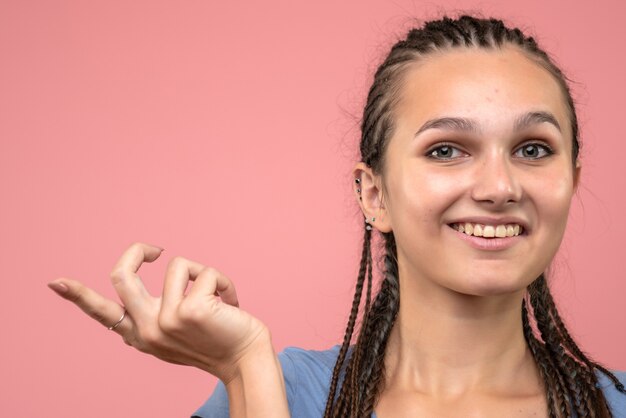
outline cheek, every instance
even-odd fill
[[[463,192],[464,186],[458,178],[450,173],[440,174],[433,170],[405,170],[395,182],[395,201],[399,203],[396,217],[412,216],[430,224],[435,229],[438,225],[436,221],[446,209],[455,203]]]
[[[545,255],[551,259],[558,250],[564,235],[567,223],[569,211],[574,190],[572,177],[568,175],[564,176],[562,170],[559,177],[559,172],[547,173],[539,179],[535,178],[534,182],[530,183],[528,193],[534,207],[536,214],[536,224],[538,236],[541,243],[540,246],[546,251]]]
[[[547,172],[533,183],[533,194],[537,209],[544,216],[551,219],[551,222],[564,225],[567,221],[567,217],[571,203],[572,196],[574,191],[573,186],[573,177],[569,174],[564,176],[562,171],[557,171],[553,173]]]

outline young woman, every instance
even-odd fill
[[[275,356],[268,329],[259,321],[239,308],[233,283],[217,271],[181,257],[173,258],[168,266],[162,298],[149,297],[136,273],[142,262],[154,261],[162,251],[157,247],[136,242],[124,254],[110,276],[124,306],[106,299],[75,281],[60,278],[49,286],[122,336],[128,344],[167,361],[196,366],[219,377],[222,382],[195,415],[201,417],[248,416],[261,417],[449,417],[626,417],[626,373],[612,373],[586,356],[571,338],[554,304],[545,273],[562,240],[572,198],[580,177],[577,115],[564,75],[532,39],[496,20],[464,16],[427,22],[394,46],[375,74],[362,118],[361,160],[353,170],[354,194],[365,217],[363,255],[353,303],[343,344],[322,352],[290,348]],[[382,239],[383,276],[377,296],[371,300],[376,245],[371,242],[378,236]],[[364,289],[364,310],[356,344],[351,343]],[[184,293],[189,280],[196,280],[188,294]]]

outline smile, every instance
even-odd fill
[[[518,224],[485,225],[484,224],[472,223],[467,222],[465,223],[455,223],[448,225],[452,228],[460,232],[470,236],[489,238],[499,238],[512,237],[520,235],[523,233],[523,227]]]

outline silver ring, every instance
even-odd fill
[[[125,319],[127,312],[125,308],[124,311],[122,315],[118,321],[114,324],[112,326],[108,327],[108,330],[113,330],[120,325],[120,323]]]

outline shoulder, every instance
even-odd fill
[[[614,382],[602,372],[596,372],[598,379],[598,385],[601,389],[605,397],[613,415],[613,418],[626,418],[626,394],[619,391],[616,387]],[[626,371],[612,371],[622,385],[626,386]]]
[[[313,350],[290,346],[281,351],[278,356],[281,366],[286,389],[289,407],[292,416],[305,418],[322,416],[324,411],[332,374],[339,351],[341,345],[336,345],[326,350]],[[192,416],[200,418],[225,418],[229,416],[227,392],[223,383],[219,381],[210,397]]]
[[[289,405],[292,416],[303,417],[316,417],[323,416],[333,371],[340,348],[339,344],[325,350],[313,350],[294,347],[287,347],[278,355],[282,368],[287,391]]]
[[[322,377],[331,376],[339,352],[340,346],[336,345],[326,350],[316,350],[304,349],[296,347],[288,347],[278,354],[279,359],[283,368],[283,372],[293,372],[305,376]]]

